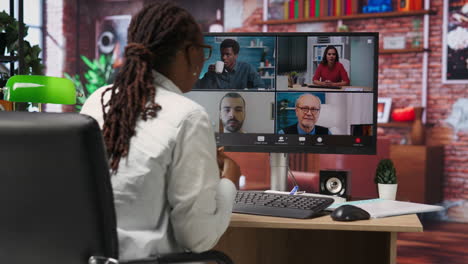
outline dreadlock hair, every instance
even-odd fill
[[[113,174],[117,172],[120,160],[128,155],[130,140],[135,134],[136,121],[140,118],[145,121],[149,118],[154,118],[162,107],[155,103],[156,90],[153,84],[152,70],[164,69],[172,62],[177,52],[188,42],[196,42],[200,30],[194,18],[186,10],[168,2],[157,2],[146,6],[133,17],[128,28],[128,44],[125,49],[124,64],[117,75],[113,86],[106,89],[102,95],[101,100],[104,118],[103,133],[104,140],[109,157],[110,167]],[[104,94],[111,92],[110,100],[104,104]]]

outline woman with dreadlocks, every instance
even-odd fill
[[[95,118],[102,127],[104,140],[109,158],[116,210],[121,259],[129,259],[145,257],[157,254],[189,250],[199,252],[212,248],[229,224],[236,187],[240,174],[239,166],[225,155],[221,150],[217,152],[209,116],[201,106],[181,94],[190,91],[198,78],[205,59],[204,49],[212,49],[203,43],[203,36],[197,23],[187,11],[169,2],[157,2],[144,8],[132,18],[128,31],[128,44],[125,49],[124,63],[113,85],[101,88],[91,95],[82,108],[82,112]]]

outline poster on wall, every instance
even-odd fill
[[[111,60],[114,69],[121,67],[124,49],[127,43],[127,29],[130,23],[131,17],[130,15],[119,15],[115,16],[107,16],[102,18],[102,20],[98,20],[96,26],[96,58],[98,58],[102,55],[107,55],[111,56]]]
[[[131,14],[125,15],[104,16],[96,21],[96,39],[95,58],[99,59],[102,55],[106,55],[108,59],[104,62],[112,64],[112,68],[115,69],[108,83],[112,82],[117,70],[122,66],[125,47],[127,44],[127,30],[131,20]],[[205,1],[205,5],[201,5],[191,0],[177,0],[176,3],[182,7],[190,11],[204,32],[223,32],[223,17],[224,3],[223,1],[213,0]],[[121,1],[128,3],[128,7],[132,5],[132,1]]]
[[[444,32],[443,37],[443,57],[442,78],[444,83],[468,83],[468,0],[444,0],[444,19],[443,28]]]

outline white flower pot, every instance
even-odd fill
[[[379,197],[382,199],[390,200],[394,200],[396,199],[397,185],[399,184],[382,184],[378,183],[378,187]]]

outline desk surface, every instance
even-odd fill
[[[423,228],[416,214],[381,218],[349,222],[345,222],[333,221],[329,215],[327,215],[310,219],[298,219],[274,217],[242,214],[233,213],[231,218],[230,227],[264,228],[285,229],[304,229],[327,230],[370,231],[395,232],[422,232]]]

